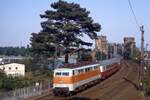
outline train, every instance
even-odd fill
[[[99,80],[103,80],[107,78],[116,72],[120,69],[120,64],[121,58],[114,58],[112,59],[111,59],[99,62],[93,63],[83,63],[73,64],[69,64],[65,66],[62,68],[58,68],[54,70],[53,87],[53,89],[52,90],[54,95],[56,96],[67,95],[65,96],[73,95],[73,94],[85,89],[86,88],[89,86],[91,86],[99,82],[101,81]]]

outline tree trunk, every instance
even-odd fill
[[[69,53],[65,54],[65,63],[68,63],[69,55],[67,54]]]

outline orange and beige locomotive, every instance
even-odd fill
[[[86,87],[96,83],[100,81],[98,80],[104,79],[108,77],[120,69],[120,62],[121,58],[115,58],[108,60],[97,63],[88,64],[90,63],[83,64],[85,63],[71,64],[69,66],[69,64],[62,68],[58,68],[54,70],[53,88],[53,91],[54,95],[58,96],[59,95],[69,95],[73,93],[75,93]]]

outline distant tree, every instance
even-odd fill
[[[68,63],[68,52],[67,52],[70,48],[71,47],[78,47],[81,45],[92,46],[92,43],[87,42],[83,41],[80,37],[83,37],[85,33],[87,35],[92,39],[95,39],[97,35],[96,32],[100,31],[101,27],[98,23],[94,23],[91,17],[89,17],[89,13],[91,13],[84,8],[81,8],[79,4],[71,3],[69,3],[65,1],[59,0],[58,2],[54,3],[51,4],[51,7],[55,10],[49,10],[45,11],[45,14],[41,15],[40,14],[41,18],[46,18],[47,20],[41,23],[42,30],[38,33],[32,33],[31,41],[32,51],[35,59],[36,58],[43,59],[45,60],[49,57],[54,56],[54,53],[57,49],[57,47],[63,47],[65,51],[65,62]]]
[[[97,51],[95,55],[97,61],[98,59],[98,61],[101,60],[105,60],[106,58],[106,54],[102,52],[98,51]]]
[[[141,56],[140,50],[136,48],[133,48],[133,52],[132,59],[139,59]]]
[[[0,69],[0,90],[3,86],[3,81],[6,77],[6,75],[3,70]]]
[[[78,53],[77,61],[80,61],[78,62],[83,61],[92,61],[92,54],[91,56],[92,50],[91,49],[87,49],[83,48],[79,50],[78,50],[77,54]]]
[[[0,78],[7,76],[6,75],[4,71],[0,69]]]
[[[144,85],[143,83],[144,87],[144,90],[146,95],[149,96],[150,96],[150,75],[147,75],[144,79],[143,81]]]
[[[124,58],[127,59],[131,59],[131,42],[127,43],[124,47],[125,49],[124,54]]]
[[[29,50],[31,48],[19,47],[0,47],[0,55],[13,56],[20,56],[18,55],[23,56],[29,56],[30,55]]]

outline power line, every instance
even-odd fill
[[[135,21],[138,27],[139,29],[140,27],[141,35],[141,63],[139,67],[139,89],[143,90],[143,86],[144,72],[144,26],[142,25],[141,27],[139,24],[136,16],[132,7],[130,0],[128,0],[129,5],[133,15]]]
[[[139,29],[140,26],[138,22],[137,18],[135,14],[132,6],[130,0],[128,0],[129,6],[133,15],[135,21]]]

